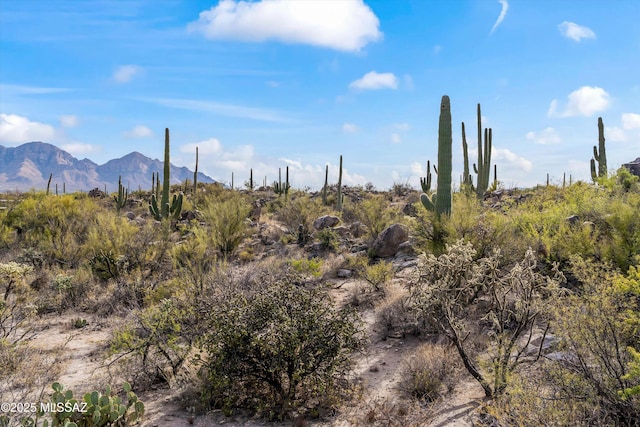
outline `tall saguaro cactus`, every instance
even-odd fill
[[[328,175],[329,167],[330,166],[326,165],[325,172],[325,180],[322,192],[322,199],[323,205],[325,205],[326,206],[328,202],[327,198],[328,180]]]
[[[443,214],[448,216],[451,214],[452,194],[452,133],[450,99],[446,95],[442,97],[440,110],[438,138],[438,165],[436,170],[437,176],[437,186],[436,193],[430,196],[425,193],[421,194],[421,201],[425,208],[436,213],[439,216]],[[429,172],[428,170],[427,177],[427,181],[429,181]]]
[[[193,188],[194,196],[197,192],[197,185],[198,165],[198,147],[196,147],[196,156],[195,167],[193,183]]]
[[[463,172],[462,185],[465,191],[474,191],[473,181],[471,176],[469,166],[468,145],[466,139],[465,125],[462,121],[461,128],[462,135],[463,155],[464,168]]]
[[[607,177],[607,164],[604,131],[604,127],[602,117],[599,117],[598,119],[599,145],[598,149],[595,145],[593,148],[594,158],[590,160],[591,171],[591,175],[594,182],[599,178]],[[598,161],[598,170],[596,175],[595,162]]]
[[[478,102],[477,109],[478,137],[478,163],[473,165],[474,171],[477,175],[476,193],[479,199],[483,199],[484,195],[488,188],[491,167],[492,135],[492,128],[484,128],[484,150],[482,136],[483,132],[481,118],[481,107]]]
[[[159,208],[158,206],[156,194],[151,196],[151,201],[149,208],[151,214],[156,220],[169,219],[167,218],[178,219],[182,209],[182,204],[184,196],[182,192],[178,195],[174,195],[171,203],[169,203],[170,191],[170,146],[169,129],[165,128],[165,146],[162,196]]]
[[[343,200],[342,187],[342,168],[343,160],[342,155],[340,155],[339,170],[339,175],[337,187],[336,206],[336,210],[338,211],[342,211]]]
[[[283,194],[285,195],[285,200],[287,200],[288,193],[290,188],[289,179],[289,168],[287,165],[286,170],[286,179],[284,184],[282,183],[281,176],[281,168],[279,168],[279,178],[278,182],[274,182],[273,186],[274,192],[275,193],[279,196]]]

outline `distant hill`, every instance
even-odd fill
[[[16,147],[5,147],[0,144],[0,191],[26,191],[32,189],[46,189],[49,174],[53,174],[51,185],[52,192],[56,183],[60,193],[64,182],[67,192],[86,191],[96,188],[103,190],[106,184],[108,192],[116,191],[118,183],[118,177],[122,175],[122,183],[133,191],[139,188],[151,190],[152,172],[163,172],[163,162],[149,158],[137,152],[130,153],[121,158],[110,160],[101,166],[87,159],[79,160],[67,152],[51,144],[40,142],[30,142]],[[171,184],[177,184],[185,181],[185,179],[193,180],[193,172],[187,168],[171,165]],[[215,183],[213,179],[199,172],[198,181],[204,183]]]

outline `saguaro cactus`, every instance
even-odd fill
[[[591,170],[591,175],[593,180],[595,181],[599,178],[607,177],[607,164],[605,144],[604,129],[603,121],[601,117],[598,118],[599,146],[599,150],[595,145],[593,148],[594,158],[590,160]],[[596,175],[595,162],[598,161],[598,170]]]
[[[487,190],[489,181],[492,145],[492,128],[484,128],[484,148],[483,150],[482,134],[481,111],[481,107],[478,102],[477,109],[478,137],[478,163],[473,165],[474,171],[477,175],[476,192],[478,198],[483,199],[484,194]]]
[[[198,147],[196,147],[196,156],[195,167],[193,183],[193,188],[194,196],[197,192],[197,185],[198,165]]]
[[[117,212],[119,213],[122,208],[125,207],[128,197],[128,191],[122,184],[121,180],[121,176],[119,176],[118,185],[118,193],[114,198],[115,203]]]
[[[474,191],[473,181],[470,173],[468,151],[468,145],[466,139],[465,125],[462,121],[461,127],[462,135],[462,139],[464,168],[463,172],[462,185],[465,191]]]
[[[280,195],[284,194],[285,196],[285,201],[287,198],[288,192],[290,188],[289,179],[289,168],[287,165],[286,170],[286,179],[284,184],[282,183],[281,176],[281,170],[279,167],[279,178],[278,182],[274,182],[273,186],[274,192],[280,196]]]
[[[182,192],[178,195],[174,195],[171,203],[169,203],[170,191],[170,148],[169,129],[165,128],[165,151],[164,160],[162,196],[160,206],[158,207],[156,194],[151,196],[151,201],[149,208],[151,214],[156,220],[169,219],[167,218],[178,219],[182,209],[183,194]]]
[[[336,206],[336,210],[338,211],[342,211],[343,200],[342,189],[342,168],[343,160],[342,155],[340,155],[339,170],[339,175],[337,187]]]
[[[328,173],[329,167],[330,166],[326,165],[325,172],[325,180],[322,192],[322,199],[323,205],[327,206],[328,201],[327,200],[328,180]]]
[[[451,191],[452,169],[452,131],[450,101],[449,96],[442,96],[439,123],[438,150],[437,185],[436,193],[430,196],[425,193],[421,194],[421,201],[425,208],[436,213],[439,216],[443,214],[449,216],[451,213],[452,196]],[[428,170],[427,177],[427,181],[430,181]]]

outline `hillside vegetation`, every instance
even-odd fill
[[[640,190],[637,178],[621,168],[613,177],[599,179],[598,185],[545,186],[524,190],[496,190],[480,201],[473,193],[454,192],[450,217],[424,210],[415,191],[400,184],[386,192],[344,186],[342,211],[335,210],[335,187],[325,195],[290,189],[285,197],[268,188],[236,191],[204,183],[184,198],[180,220],[154,220],[148,210],[148,194],[137,194],[118,210],[112,198],[95,198],[79,193],[57,196],[38,192],[2,195],[6,209],[0,210],[0,396],[3,402],[46,401],[62,394],[49,386],[58,380],[54,366],[62,366],[66,348],[42,349],[33,345],[34,336],[47,331],[41,320],[70,313],[75,317],[70,329],[91,337],[86,318],[107,319],[110,338],[98,355],[110,375],[92,386],[103,391],[104,381],[129,382],[138,395],[157,387],[174,396],[195,418],[217,408],[229,416],[243,414],[267,419],[330,422],[348,414],[350,422],[361,425],[418,425],[431,423],[435,408],[461,385],[476,380],[487,397],[472,413],[477,422],[489,425],[635,425],[640,416]],[[374,343],[399,338],[416,344],[397,367],[399,382],[383,403],[368,398],[367,385],[353,369]],[[390,258],[377,258],[375,241],[394,223],[408,231],[407,243]],[[142,417],[143,407],[121,405],[124,426]],[[318,230],[312,223],[323,214],[336,216],[340,223]],[[26,418],[25,414],[1,414],[3,426]],[[78,413],[55,414],[84,426]],[[336,290],[349,281],[356,283],[340,298]],[[106,396],[129,391],[127,383],[124,389],[108,389]],[[30,414],[32,420],[44,421],[48,414]]]

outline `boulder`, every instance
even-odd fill
[[[325,215],[316,219],[313,223],[313,227],[317,230],[321,230],[326,228],[333,227],[339,223],[340,221],[339,217],[329,215]]]
[[[640,177],[640,156],[633,161],[623,164],[622,166],[628,169],[632,174],[637,176]]]
[[[409,240],[408,230],[406,226],[396,223],[383,230],[378,236],[371,247],[371,251],[374,257],[385,258],[394,256],[399,251],[400,245]]]

